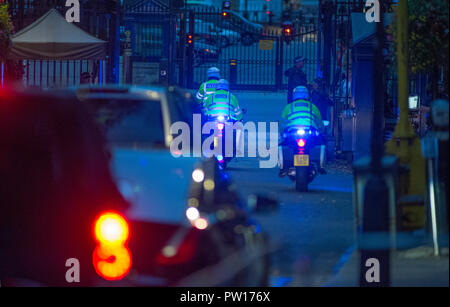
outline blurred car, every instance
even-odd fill
[[[195,19],[194,38],[205,42],[208,44],[213,45],[220,48],[224,48],[232,44],[237,43],[240,39],[240,33],[227,29],[221,28],[216,24],[212,22],[207,22],[201,19]],[[189,19],[186,20],[187,24],[189,30]]]
[[[263,26],[259,24],[250,21],[234,11],[230,10],[223,10],[229,14],[228,18],[222,18],[220,14],[200,14],[196,15],[196,18],[203,21],[205,23],[209,23],[213,24],[216,28],[223,29],[227,31],[233,31],[228,33],[227,37],[234,36],[234,32],[238,34],[243,45],[249,46],[258,41],[262,37],[263,33]],[[206,6],[201,6],[202,8],[207,10],[209,9],[214,12],[217,12],[214,7]]]
[[[75,285],[92,286],[123,285],[127,286],[206,285],[266,285],[268,276],[268,257],[265,253],[266,241],[258,225],[251,220],[236,196],[227,177],[218,171],[216,159],[202,160],[195,158],[173,158],[167,147],[170,142],[170,122],[188,119],[190,106],[188,92],[175,88],[152,88],[104,87],[100,88],[80,88],[77,93],[61,92],[21,91],[0,89],[0,139],[2,146],[0,153],[0,279],[5,286],[19,286],[42,285],[65,286]],[[81,283],[67,283],[67,270],[74,259],[79,261]]]
[[[233,11],[229,10],[224,10],[229,14],[229,18],[223,20],[224,25],[223,28],[238,32],[241,36],[241,41],[244,46],[249,46],[258,41],[262,37],[263,33],[263,26],[259,24],[250,21],[245,18],[239,14]]]
[[[220,49],[217,47],[207,43],[205,39],[194,39],[193,44],[193,50],[194,66],[199,66],[205,63],[214,63],[218,61],[220,54]],[[177,57],[180,58],[183,56],[183,48],[178,48]],[[188,48],[185,48],[185,56],[189,55],[188,54]],[[177,39],[177,44],[179,44],[179,36],[177,33],[176,41]]]
[[[221,47],[226,47],[230,45],[234,44],[239,41],[240,41],[241,38],[239,33],[235,31],[229,30],[230,29],[217,28],[218,32],[217,31],[218,41],[218,45]]]
[[[199,41],[195,41],[194,44],[194,49],[193,53],[194,57],[194,65],[197,66],[201,65],[205,63],[214,63],[218,61],[220,53],[220,49],[205,42]]]
[[[77,92],[79,99],[87,104],[108,142],[111,155],[111,171],[123,195],[131,205],[125,216],[133,222],[133,234],[129,243],[133,256],[134,266],[138,273],[135,278],[129,277],[136,284],[150,276],[159,278],[167,285],[266,285],[268,278],[268,256],[264,254],[267,247],[266,240],[258,225],[250,219],[245,208],[240,202],[236,193],[230,188],[231,184],[226,175],[218,171],[216,159],[204,160],[192,157],[175,158],[169,148],[173,136],[170,132],[171,125],[176,122],[186,122],[192,129],[191,112],[187,111],[190,99],[189,95],[174,87],[128,87],[103,86],[99,87],[81,87]],[[240,267],[222,261],[233,258],[244,266]],[[243,231],[236,233],[236,227]]]
[[[0,142],[2,146],[0,153],[0,278],[2,286],[39,285],[61,286],[66,285],[90,285],[97,277],[92,262],[92,253],[96,245],[92,230],[95,219],[105,212],[123,213],[128,208],[128,204],[117,188],[110,173],[108,160],[101,134],[84,105],[77,100],[75,95],[64,92],[44,92],[37,90],[21,90],[0,88]],[[70,259],[79,261],[81,283],[69,284],[65,278],[67,269],[66,262]],[[110,264],[111,269],[115,270],[115,264]]]

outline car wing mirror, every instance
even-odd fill
[[[264,196],[258,195],[254,195],[254,194],[249,196],[247,200],[248,206],[252,212],[257,213],[273,213],[277,211],[279,207],[278,201],[274,199]]]

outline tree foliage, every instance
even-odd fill
[[[13,31],[13,28],[8,10],[8,4],[4,3],[4,0],[0,0],[0,60],[5,61],[10,49],[11,45],[10,37]]]
[[[8,10],[9,6],[4,0],[0,0],[0,62],[3,62],[5,65],[5,72],[7,80],[18,80],[22,77],[23,73],[23,64],[19,61],[11,58],[10,51],[12,46],[11,37],[14,32],[14,27]]]
[[[410,65],[413,73],[424,72],[429,70],[436,66],[443,66],[448,67],[449,37],[449,4],[448,0],[408,0],[409,19],[408,28],[409,33],[408,48]]]

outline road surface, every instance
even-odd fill
[[[242,158],[232,161],[229,165],[229,172],[243,198],[253,193],[275,197],[280,205],[279,211],[271,215],[259,215],[255,218],[261,223],[263,230],[269,234],[272,241],[279,247],[272,257],[271,280],[271,286],[322,286],[332,277],[334,269],[337,265],[341,257],[354,243],[354,226],[352,196],[352,188],[353,178],[350,167],[343,161],[330,162],[327,168],[329,174],[316,177],[310,186],[310,191],[305,193],[296,192],[294,185],[288,178],[278,178],[278,168],[265,169],[259,168],[258,158]],[[277,121],[285,104],[285,94],[281,93],[262,94],[243,92],[236,93],[242,107],[247,109],[245,121]]]

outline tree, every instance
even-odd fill
[[[4,3],[4,0],[0,0],[0,59],[2,62],[6,62],[6,58],[11,46],[11,42],[10,37],[13,31],[13,27],[10,16],[8,10],[8,4]]]
[[[443,69],[444,73],[444,85],[448,91],[448,82],[449,62],[448,58],[449,46],[449,5],[448,1],[436,0],[408,0],[408,11],[409,17],[408,28],[409,36],[408,43],[409,65],[413,74],[422,73],[431,73],[431,88],[434,99],[437,91],[437,83],[439,79],[439,69]],[[391,29],[395,40],[395,29]]]
[[[4,63],[5,67],[5,75],[8,80],[17,80],[21,78],[23,74],[23,66],[19,61],[11,59],[10,52],[12,46],[11,36],[14,32],[14,28],[11,21],[11,17],[8,11],[8,4],[6,4],[4,0],[0,0],[0,62]]]

